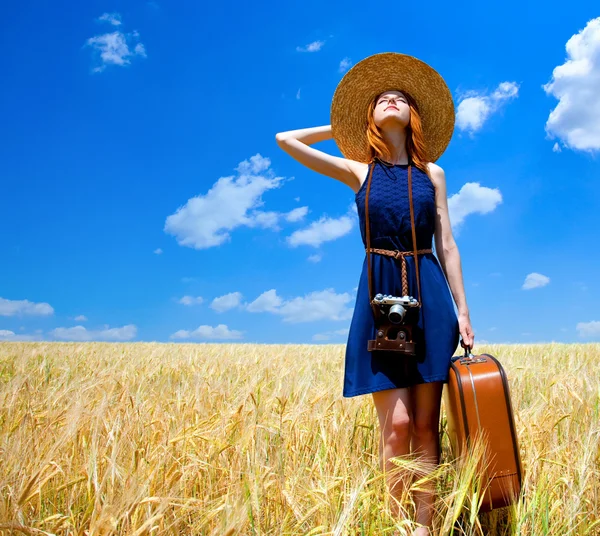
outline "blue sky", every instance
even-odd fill
[[[431,2],[428,6],[372,5],[362,2],[197,3],[94,0],[86,3],[9,3],[0,22],[0,47],[4,64],[0,89],[0,227],[3,231],[0,270],[0,340],[82,340],[301,343],[345,343],[364,253],[354,209],[354,192],[344,184],[306,169],[276,146],[276,132],[330,123],[329,109],[334,90],[347,68],[373,53],[392,51],[413,55],[432,65],[445,79],[454,97],[458,121],[451,143],[437,163],[445,169],[452,222],[461,255],[467,300],[477,342],[600,341],[599,237],[600,187],[600,11],[590,3],[504,2],[501,9],[480,3]],[[332,140],[315,146],[340,156]]]

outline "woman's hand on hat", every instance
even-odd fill
[[[325,125],[321,126],[297,129],[278,133],[276,135],[276,139],[279,145],[288,141],[293,140],[299,141],[306,145],[311,145],[318,142],[331,139],[332,138],[331,131],[331,125]]]

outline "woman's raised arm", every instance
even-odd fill
[[[368,168],[367,164],[334,156],[313,148],[309,145],[317,142],[331,139],[331,125],[321,126],[287,131],[276,134],[276,140],[279,146],[299,162],[312,170],[340,181],[357,192],[361,185]]]

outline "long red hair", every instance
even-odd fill
[[[429,176],[427,165],[429,161],[427,155],[427,150],[420,117],[417,105],[413,98],[407,92],[401,91],[407,100],[410,110],[410,118],[407,127],[406,148],[410,162]],[[366,132],[369,145],[369,157],[371,161],[374,158],[379,158],[390,163],[392,159],[392,155],[379,130],[374,121],[374,110],[380,95],[376,95],[368,109],[367,132]]]

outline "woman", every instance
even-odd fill
[[[394,467],[389,458],[413,453],[432,466],[439,463],[439,421],[442,387],[448,380],[450,361],[461,335],[461,346],[472,348],[474,339],[465,296],[459,253],[450,226],[444,170],[434,163],[448,145],[454,128],[454,108],[450,92],[439,74],[420,60],[403,54],[385,53],[371,56],[355,65],[344,77],[336,89],[331,108],[331,125],[278,133],[276,139],[280,147],[308,168],[343,182],[354,190],[363,241],[366,247],[365,200],[368,191],[370,246],[378,252],[365,254],[346,350],[343,396],[348,397],[371,393],[379,417],[381,466],[390,472]],[[413,331],[417,355],[413,357],[392,351],[368,350],[367,342],[376,338],[377,326],[371,302],[376,292],[403,297],[402,270],[406,273],[410,295],[419,299],[418,321]],[[417,536],[428,534],[432,522],[434,494],[431,490],[415,492],[416,522],[420,525],[413,534]],[[345,158],[336,157],[310,147],[314,143],[333,137]],[[406,485],[405,478],[397,473],[388,477],[388,486],[393,497],[399,500]],[[410,208],[411,197],[417,245],[413,244]],[[458,310],[458,318],[453,308],[448,283]],[[392,501],[394,515],[399,513],[399,502]],[[434,238],[438,260],[430,249]],[[413,245],[419,250],[415,267]],[[372,275],[372,295],[369,288],[369,271]],[[409,171],[411,179],[410,196],[408,191]]]

